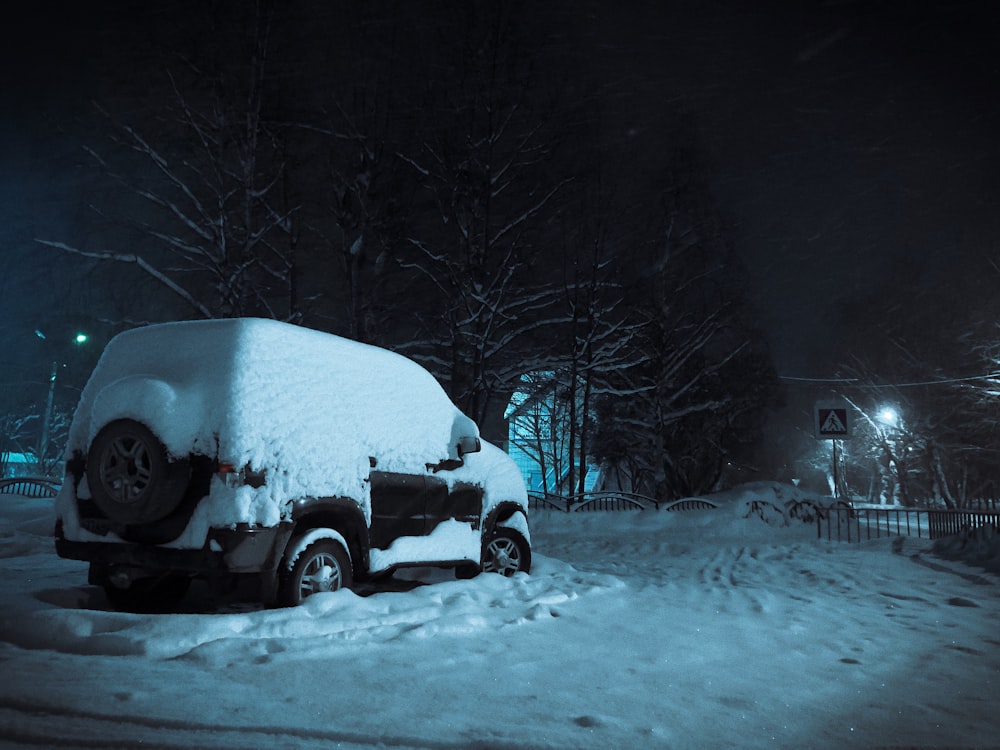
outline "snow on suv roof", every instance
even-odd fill
[[[195,452],[268,472],[268,484],[286,497],[304,493],[314,496],[345,495],[358,497],[369,471],[369,457],[377,459],[380,471],[415,471],[428,463],[455,456],[460,435],[479,436],[475,424],[454,406],[432,375],[411,360],[388,351],[335,336],[271,320],[245,318],[157,324],[117,335],[108,345],[82,395],[69,439],[67,454],[85,450],[98,431],[111,420],[127,418],[143,422],[156,433],[173,456]]]

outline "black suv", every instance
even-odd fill
[[[89,582],[103,587],[113,605],[126,610],[166,610],[174,608],[195,576],[223,588],[251,576],[264,602],[294,606],[313,593],[348,587],[407,566],[452,566],[460,577],[486,570],[509,575],[531,569],[526,492],[516,466],[504,452],[480,439],[477,426],[454,406],[434,378],[416,363],[388,351],[308,329],[268,320],[235,319],[161,324],[124,332],[110,342],[85,388],[70,431],[66,478],[57,501],[56,549],[61,556],[90,562]]]

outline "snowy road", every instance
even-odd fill
[[[49,536],[51,513],[42,500],[1,499],[0,555],[4,607],[0,623],[0,747],[305,748],[431,748],[1000,747],[1000,628],[1000,583],[994,575],[931,555],[925,540],[882,541],[852,545],[816,541],[814,527],[777,528],[739,517],[738,505],[692,513],[536,514],[532,521],[536,563],[532,576],[455,581],[445,572],[431,572],[415,590],[361,597],[349,592],[318,596],[297,610],[266,610],[231,602],[213,611],[196,595],[183,615],[149,616],[110,612],[99,590],[86,586],[86,566],[54,557]]]

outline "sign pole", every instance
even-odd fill
[[[838,462],[837,457],[837,439],[831,440],[832,446],[833,470],[833,483],[834,481],[833,496],[836,500],[839,496]]]
[[[840,476],[837,443],[841,440],[850,437],[849,404],[843,400],[831,400],[816,403],[814,410],[814,422],[815,438],[820,439],[829,439],[832,443],[832,459],[833,497],[839,499],[839,492]]]

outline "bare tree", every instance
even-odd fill
[[[42,476],[56,476],[59,472],[60,464],[63,458],[62,451],[67,438],[73,409],[62,403],[57,403],[44,409],[37,408],[36,404],[29,405],[22,413],[9,413],[0,417],[0,436],[3,442],[3,463],[0,467],[0,477],[6,476],[9,469],[7,453],[13,452],[32,457],[34,464],[32,471]]]
[[[624,452],[631,450],[628,475],[645,483],[634,488],[670,499],[712,490],[722,479],[728,464],[742,462],[758,435],[763,415],[772,401],[777,381],[740,284],[739,266],[728,240],[726,229],[709,190],[703,163],[689,133],[677,131],[659,180],[657,215],[649,224],[654,230],[630,244],[627,263],[638,271],[626,286],[628,298],[643,317],[644,326],[628,345],[648,354],[647,360],[619,374],[617,395],[602,401],[595,454],[607,462],[622,461]]]
[[[563,212],[562,235],[568,245],[563,259],[560,304],[566,309],[566,322],[557,328],[559,340],[555,347],[560,356],[553,378],[565,400],[567,413],[564,425],[566,433],[567,472],[564,483],[569,492],[584,492],[588,465],[593,454],[591,436],[596,420],[596,403],[600,397],[633,394],[644,387],[630,383],[628,374],[650,362],[651,352],[634,344],[650,321],[633,312],[626,300],[609,235],[613,232],[621,236],[627,220],[624,214],[602,190],[603,182],[598,176],[575,192],[576,204],[568,203]]]
[[[450,40],[456,80],[443,82],[434,92],[444,92],[447,100],[430,99],[432,107],[447,109],[447,121],[438,120],[416,152],[398,154],[414,169],[422,188],[421,198],[433,209],[434,220],[415,224],[408,240],[412,253],[403,266],[420,278],[428,300],[422,307],[421,328],[408,347],[442,376],[457,403],[481,423],[498,413],[521,373],[536,370],[543,363],[526,359],[515,351],[540,329],[564,317],[554,309],[556,289],[532,276],[547,217],[564,182],[548,173],[553,144],[544,119],[533,107],[529,82],[512,42],[511,26],[517,22],[509,7],[477,5],[459,10],[458,19],[462,33]]]
[[[146,127],[127,122],[102,109],[114,143],[133,160],[121,159],[94,148],[87,149],[104,171],[138,201],[125,223],[159,247],[143,253],[78,247],[68,242],[40,238],[39,243],[90,258],[133,265],[182,300],[193,314],[204,317],[258,315],[295,321],[302,313],[295,278],[297,240],[296,207],[281,190],[284,172],[282,136],[267,121],[265,87],[269,45],[270,13],[258,4],[248,41],[248,60],[233,73],[226,67],[208,67],[191,59],[165,75],[170,95],[154,124]],[[105,209],[95,205],[95,211],[107,215]]]
[[[974,307],[966,314],[957,315],[952,298],[939,295],[920,296],[920,305],[910,304],[921,281],[921,269],[902,253],[894,261],[889,283],[844,309],[844,322],[855,334],[843,348],[841,373],[852,381],[842,387],[850,396],[868,429],[863,441],[852,439],[848,451],[860,475],[871,477],[871,496],[905,504],[929,504],[957,509],[997,495],[996,479],[1000,456],[995,447],[1000,430],[995,373],[1000,365],[995,342],[995,325],[986,296],[982,308]],[[884,405],[895,406],[899,421],[888,425],[876,418]]]
[[[4,442],[0,451],[0,478],[8,476],[13,468],[9,458],[9,453],[27,454],[32,448],[30,444],[34,430],[34,423],[41,421],[38,410],[32,407],[24,414],[8,413],[0,417],[0,436]]]
[[[409,213],[408,195],[412,192],[412,176],[399,174],[407,166],[396,156],[394,136],[386,121],[391,115],[385,110],[391,105],[378,99],[370,101],[361,93],[351,112],[339,101],[334,101],[333,110],[322,125],[294,125],[321,137],[318,147],[330,156],[318,190],[320,205],[314,206],[304,227],[320,241],[322,257],[332,259],[336,271],[327,278],[328,302],[334,307],[333,318],[346,335],[357,340],[380,344],[386,342],[390,304],[386,288],[398,267],[396,255],[404,236]]]

